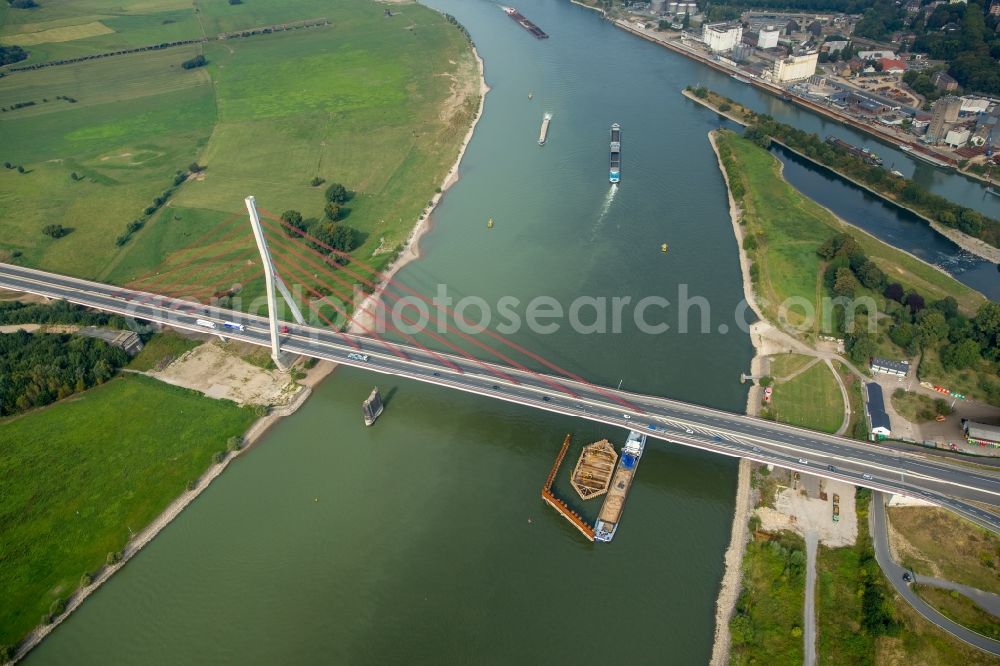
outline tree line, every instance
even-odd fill
[[[62,300],[41,304],[30,304],[17,301],[0,302],[0,325],[26,324],[30,323],[45,324],[62,324],[88,326],[96,326],[126,330],[130,328],[130,320],[118,315],[89,310]]]
[[[122,350],[98,339],[60,334],[34,334],[21,331],[14,333],[0,335],[0,415],[11,415],[46,405],[104,382],[113,377],[117,369],[128,363],[128,355]]]
[[[0,66],[6,65],[18,62],[27,58],[29,53],[19,46],[13,45],[5,46],[0,44]]]

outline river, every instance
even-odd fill
[[[279,424],[30,656],[30,664],[518,662],[705,664],[711,651],[715,601],[734,507],[736,461],[658,442],[648,445],[618,534],[611,545],[591,545],[539,499],[539,490],[565,433],[573,432],[575,445],[557,483],[557,492],[591,518],[598,509],[572,499],[567,476],[580,444],[604,438],[623,444],[626,432],[438,388],[340,368],[297,414]],[[489,2],[434,0],[428,4],[453,14],[469,29],[485,62],[490,91],[482,119],[461,166],[462,178],[437,208],[420,260],[404,268],[398,280],[429,294],[444,283],[453,296],[530,299],[548,295],[567,305],[574,296],[664,297],[676,304],[682,289],[711,303],[708,330],[682,334],[675,308],[653,308],[649,318],[671,323],[666,333],[644,333],[627,314],[618,333],[537,332],[522,328],[510,337],[556,364],[593,380],[742,412],[747,390],[737,381],[753,355],[748,336],[731,324],[743,294],[724,185],[706,135],[719,121],[678,94],[685,85],[712,77],[711,71],[604,23],[595,14],[562,0],[524,1],[522,11],[552,36],[537,42]],[[613,121],[623,126],[623,183],[613,191],[607,181],[608,128]],[[375,381],[387,397],[386,413],[372,428],[363,427],[359,405]],[[546,147],[537,146],[538,127],[545,111],[554,115]]]

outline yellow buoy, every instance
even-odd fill
[[[494,225],[494,221],[492,217],[488,219],[487,228],[492,229]]]
[[[663,243],[661,246],[661,252],[666,253],[668,252],[668,245],[667,243]]]

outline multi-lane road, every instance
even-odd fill
[[[1000,508],[1000,475],[962,463],[839,437],[674,400],[632,393],[408,345],[390,345],[369,337],[289,323],[281,344],[284,351],[328,360],[616,426],[639,430],[654,438],[735,457],[741,457],[885,491],[919,497],[952,510],[1000,533],[1000,517],[979,507],[976,502]],[[0,287],[42,295],[187,330],[215,333],[261,346],[271,346],[267,318],[209,307],[201,304],[0,263]],[[224,321],[241,325],[243,330],[223,328]],[[214,330],[198,323],[199,319],[217,323]]]

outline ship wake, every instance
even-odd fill
[[[596,233],[602,224],[605,218],[608,213],[618,191],[618,184],[612,184],[602,204],[601,210],[593,229],[594,237],[596,237]]]

